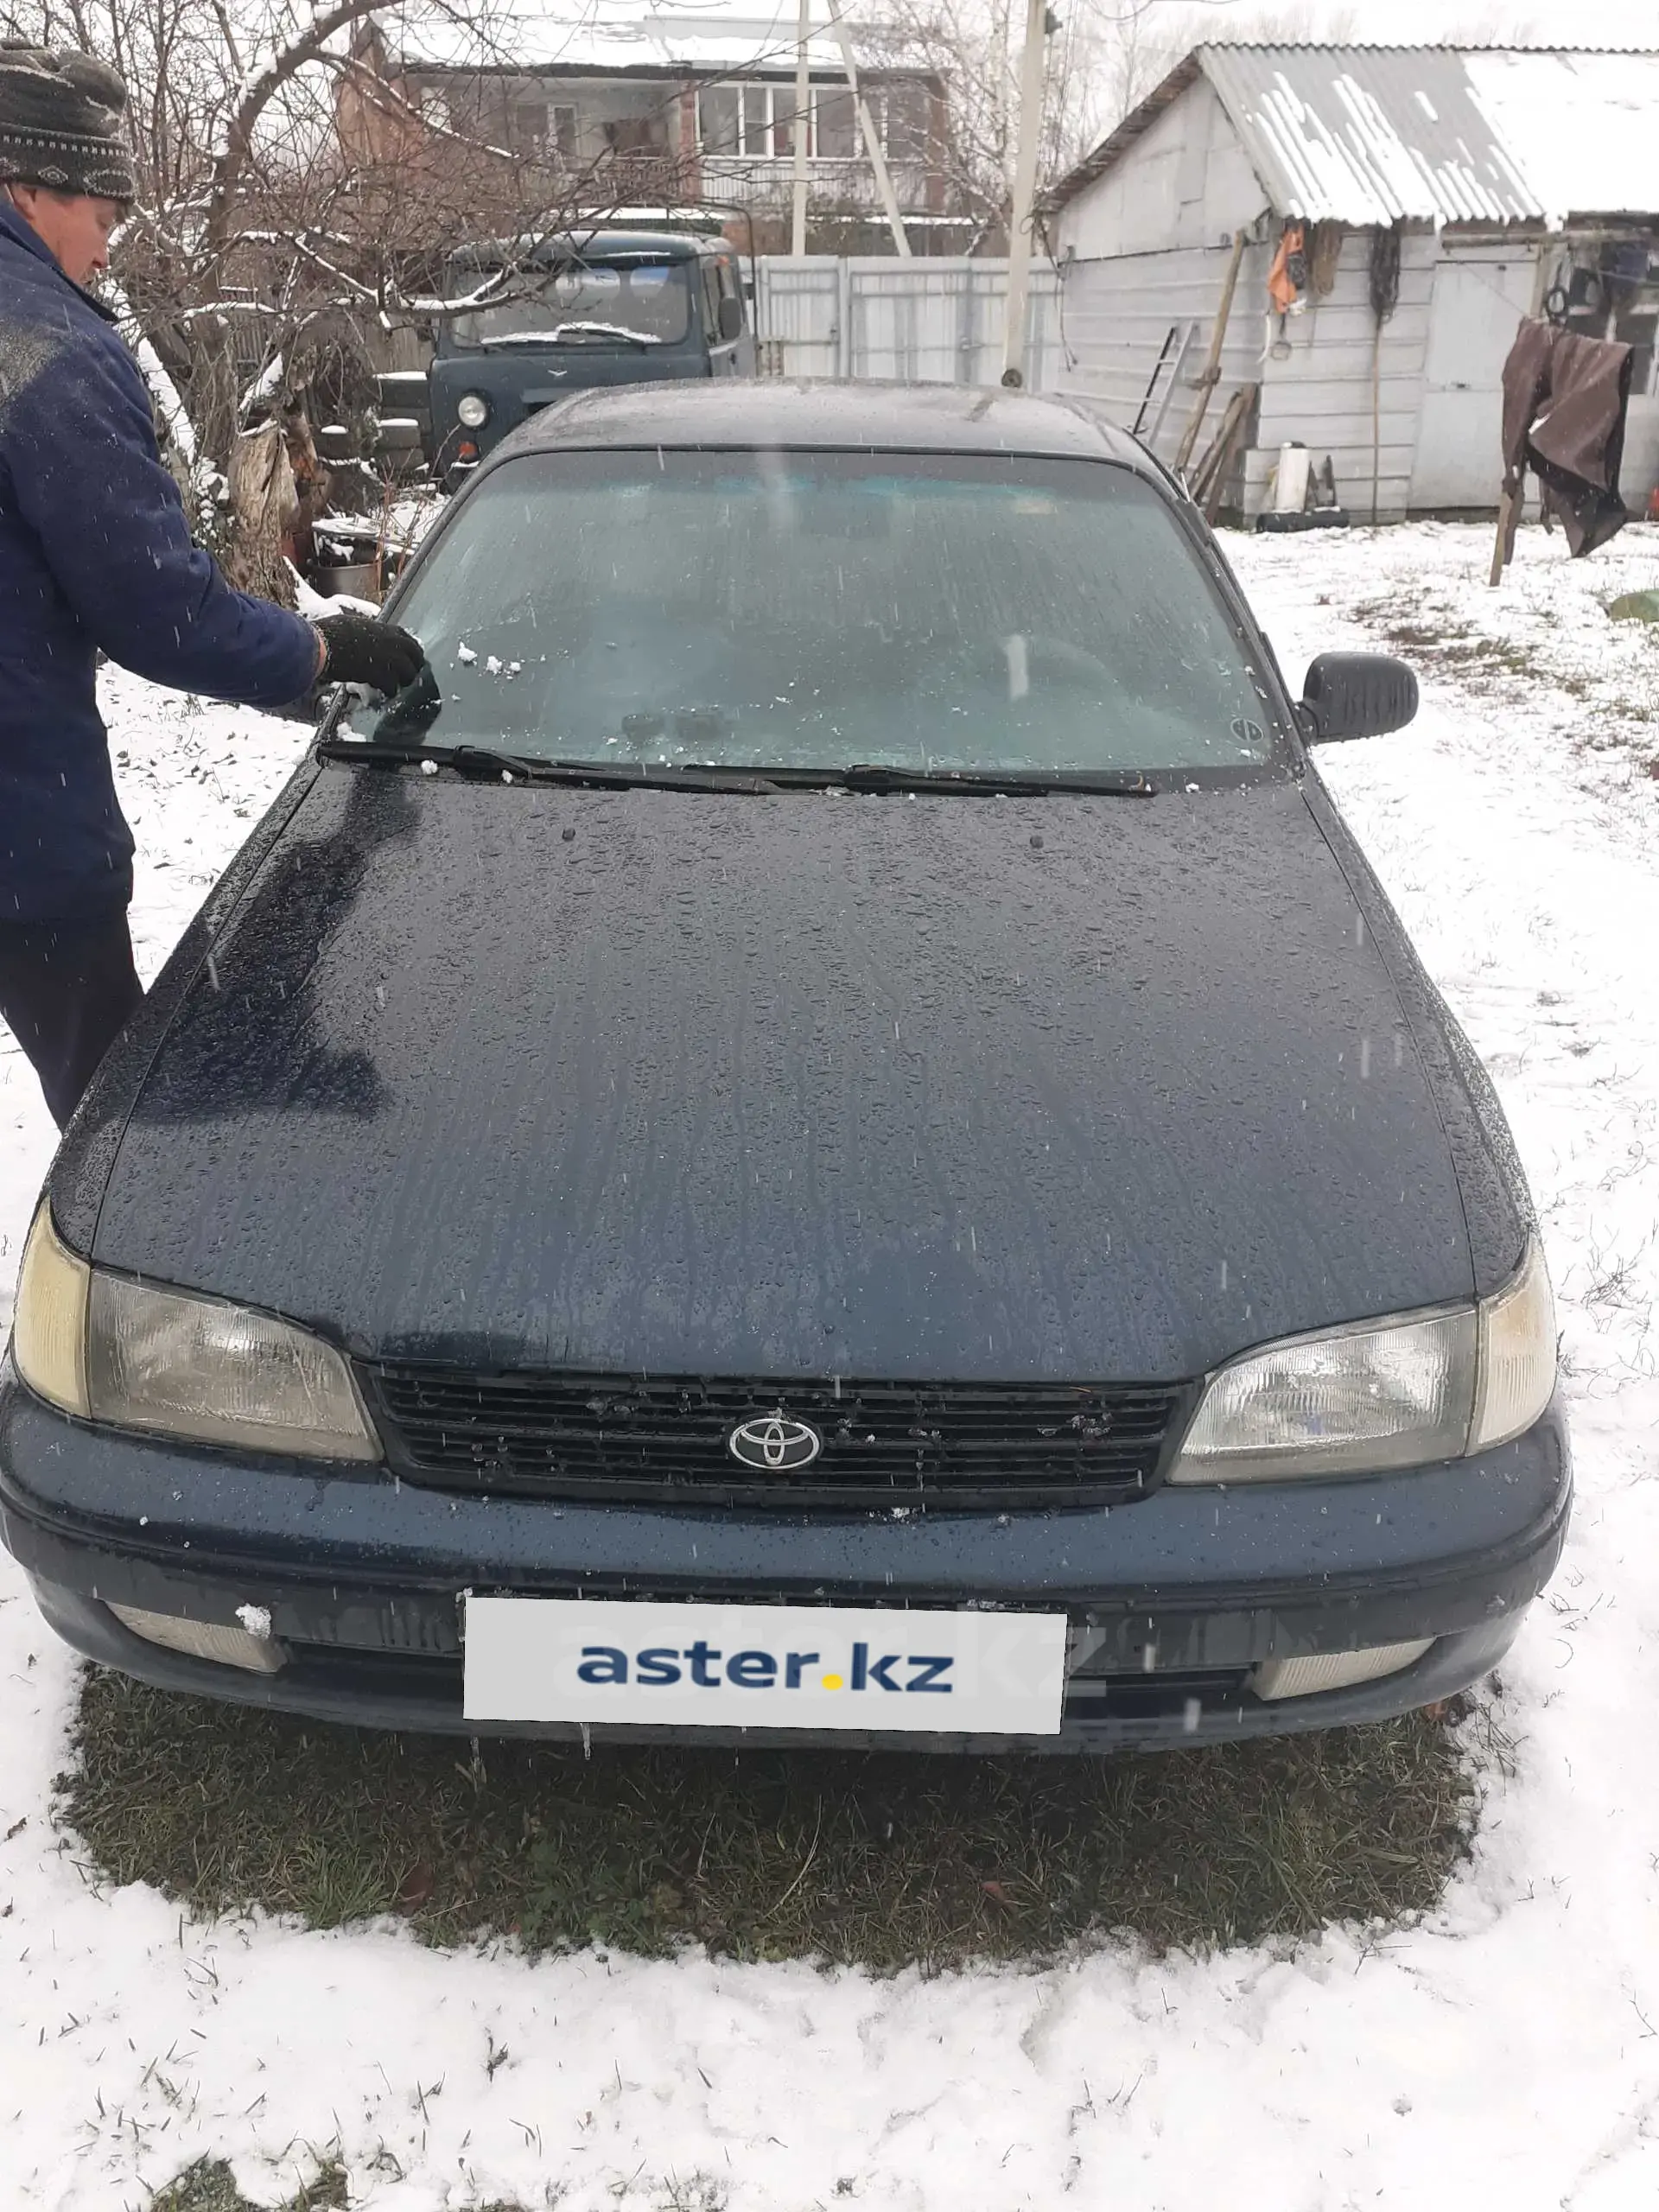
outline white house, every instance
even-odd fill
[[[1172,458],[1192,410],[1239,232],[1246,241],[1200,453],[1234,392],[1254,387],[1227,501],[1249,517],[1262,508],[1281,444],[1295,440],[1332,459],[1339,498],[1357,519],[1426,512],[1495,509],[1499,488],[1499,372],[1521,316],[1550,308],[1579,330],[1630,341],[1637,351],[1621,488],[1636,511],[1659,481],[1659,53],[1264,44],[1199,47],[1050,195],[1048,228],[1061,269],[1067,389],[1096,397]],[[1278,242],[1290,222],[1304,226],[1310,278],[1295,312],[1276,312],[1267,286]]]

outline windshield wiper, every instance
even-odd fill
[[[664,342],[660,337],[620,325],[592,320],[571,320],[543,330],[536,329],[486,334],[476,342],[484,349],[564,343],[568,337],[621,339],[647,348]]]
[[[1140,772],[1023,772],[972,770],[912,770],[889,764],[856,763],[836,768],[766,767],[761,772],[783,786],[841,790],[874,794],[950,794],[1027,797],[1063,792],[1143,798],[1155,796],[1155,786]]]
[[[527,757],[472,745],[434,747],[329,736],[318,742],[318,758],[331,761],[365,761],[385,766],[421,766],[427,763],[453,771],[468,780],[510,780],[618,791],[636,788],[754,794],[777,791],[779,786],[761,774],[716,768],[556,760]]]

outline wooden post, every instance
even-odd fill
[[[1499,584],[1503,569],[1513,556],[1516,537],[1524,503],[1525,468],[1523,457],[1515,493],[1505,490],[1501,494],[1492,562],[1488,585],[1495,588]],[[1543,311],[1550,260],[1550,241],[1547,231],[1539,239],[1529,321],[1538,321]]]
[[[1512,546],[1511,519],[1517,505],[1516,496],[1505,490],[1501,496],[1493,555],[1489,578],[1490,587],[1497,587]]]
[[[1234,236],[1231,256],[1225,277],[1206,362],[1198,381],[1198,397],[1192,416],[1185,428],[1173,466],[1177,476],[1185,469],[1201,429],[1211,393],[1219,378],[1221,355],[1247,237],[1243,227]]]
[[[1233,462],[1243,436],[1259,387],[1251,384],[1236,392],[1226,413],[1211,478],[1203,499],[1203,511],[1207,521],[1213,524],[1219,513]]]

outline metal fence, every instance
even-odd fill
[[[756,260],[755,325],[764,372],[779,375],[995,385],[1001,381],[1007,263],[1004,258],[766,257]],[[1053,265],[1041,262],[1032,268],[1027,387],[1041,390],[1059,380],[1064,365],[1059,280]]]

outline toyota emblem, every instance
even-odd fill
[[[817,1431],[804,1422],[787,1417],[780,1409],[770,1414],[752,1419],[734,1429],[728,1440],[730,1453],[743,1465],[769,1474],[786,1473],[803,1468],[817,1459],[822,1448],[822,1439]]]

